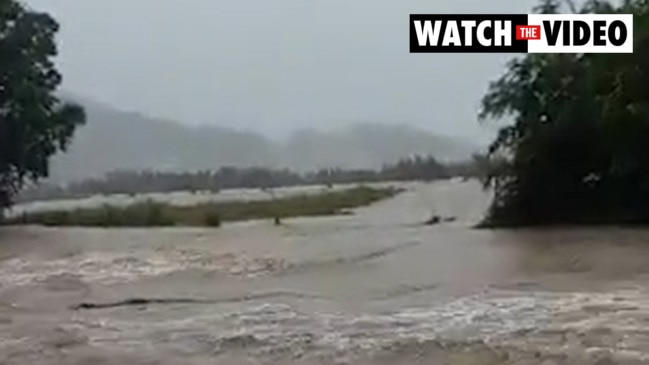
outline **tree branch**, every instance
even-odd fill
[[[577,8],[573,0],[565,0],[565,1],[569,8],[571,12],[571,13],[575,14],[578,13]]]

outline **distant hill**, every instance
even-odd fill
[[[377,167],[385,163],[391,163],[411,154],[431,154],[442,160],[458,160],[469,156],[478,148],[466,142],[436,135],[407,126],[365,123],[330,132],[303,130],[295,133],[284,142],[277,142],[255,133],[213,126],[189,127],[173,122],[155,119],[137,113],[123,112],[101,104],[74,98],[86,108],[89,123],[77,131],[69,152],[55,156],[52,162],[51,181],[66,182],[99,175],[118,169],[146,169],[188,171],[203,169],[214,169],[224,166],[288,167],[300,170],[306,170],[323,167],[362,168]]]
[[[363,123],[357,123],[346,128],[330,132],[324,132],[312,130],[298,131],[291,136],[284,147],[284,153],[281,160],[285,163],[298,169],[309,169],[315,167],[325,167],[338,166],[346,168],[377,168],[386,163],[393,163],[400,159],[414,154],[421,155],[433,155],[439,160],[450,161],[468,158],[480,148],[476,146],[454,138],[438,136],[423,130],[403,125]]]

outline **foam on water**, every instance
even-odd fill
[[[195,270],[220,273],[224,275],[253,277],[274,271],[281,267],[281,262],[270,258],[253,258],[240,254],[227,254],[210,256],[203,253],[197,254],[190,251],[170,251],[168,252],[143,252],[139,254],[128,254],[91,252],[63,259],[44,261],[36,261],[17,258],[6,260],[0,262],[0,284],[4,287],[18,286],[38,283],[49,278],[65,275],[73,275],[85,282],[93,282],[101,284],[108,284],[133,281],[148,277],[154,277],[189,270]]]
[[[456,341],[464,343],[480,343],[495,347],[514,347],[522,351],[533,351],[566,353],[566,345],[582,357],[605,349],[615,356],[645,359],[648,347],[649,331],[645,330],[649,314],[649,296],[639,290],[610,293],[554,293],[490,292],[459,298],[425,308],[414,308],[391,313],[356,315],[341,313],[305,313],[285,304],[266,304],[230,311],[209,306],[200,309],[192,308],[192,316],[174,318],[173,312],[160,310],[160,319],[112,319],[99,326],[91,320],[79,318],[77,322],[95,345],[117,348],[145,343],[158,349],[163,348],[173,352],[192,352],[221,353],[236,350],[263,358],[279,354],[299,354],[303,356],[328,356],[359,353],[367,354],[397,344],[436,341]],[[613,334],[606,345],[594,343],[595,339],[602,341],[601,331]],[[110,315],[119,318],[118,311]]]

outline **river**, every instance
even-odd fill
[[[649,230],[613,228],[569,228],[537,230],[477,230],[470,228],[482,217],[490,199],[477,182],[446,181],[430,184],[407,184],[407,191],[396,197],[356,211],[356,215],[288,220],[281,227],[265,221],[230,224],[218,229],[184,228],[146,229],[55,229],[32,227],[9,228],[0,230],[0,364],[474,364],[649,364]],[[433,214],[458,217],[456,221],[433,226],[420,225]]]

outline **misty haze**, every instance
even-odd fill
[[[59,64],[64,75],[63,96],[87,107],[88,123],[79,130],[68,154],[53,159],[51,182],[68,182],[123,169],[189,170],[214,169],[225,166],[252,166],[306,170],[320,168],[375,168],[411,155],[432,155],[441,160],[459,161],[484,150],[496,130],[494,125],[476,123],[477,110],[488,81],[497,75],[507,58],[501,55],[442,55],[438,57],[412,57],[407,50],[405,21],[412,12],[477,12],[497,10],[478,1],[414,6],[393,2],[348,4],[340,1],[307,4],[293,0],[273,3],[193,1],[183,4],[173,1],[141,1],[129,5],[128,13],[121,2],[30,1],[31,6],[50,11],[61,21]],[[527,11],[533,2],[507,1],[497,7],[508,12]]]
[[[649,364],[649,292],[647,264],[649,260],[649,143],[649,2],[642,0],[616,1],[525,0],[348,1],[246,0],[0,0],[0,364],[174,364],[315,364],[404,365],[410,364],[489,365]],[[634,54],[410,53],[410,14],[478,14],[491,17],[531,14],[564,14],[633,14]]]

